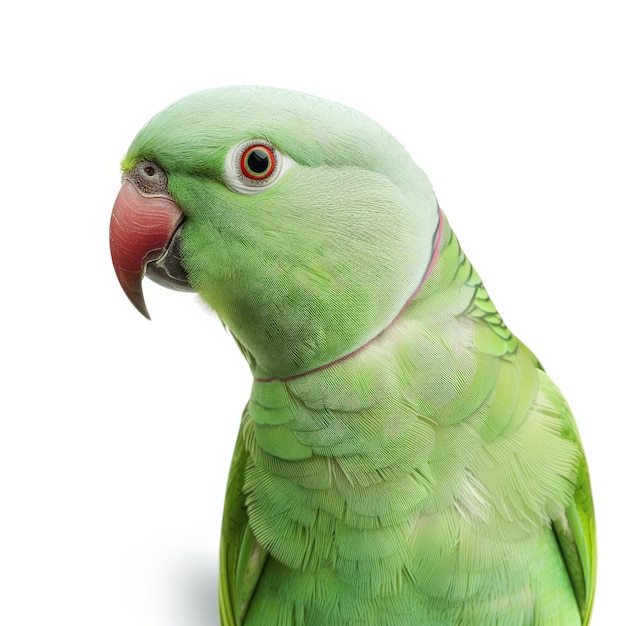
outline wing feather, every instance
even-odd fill
[[[220,552],[219,608],[222,626],[239,626],[243,623],[267,557],[267,553],[254,538],[250,529],[245,508],[245,499],[243,490],[245,470],[249,455],[246,449],[242,432],[246,416],[247,409],[237,439],[228,480],[223,519]]]
[[[583,626],[589,623],[595,588],[596,566],[596,553],[595,522],[587,464],[582,456],[573,501],[569,504],[561,518],[553,521],[553,527],[572,585],[580,611]]]

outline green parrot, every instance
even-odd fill
[[[226,492],[220,552],[219,610],[223,626],[399,626],[588,625],[595,584],[595,527],[588,468],[569,406],[531,351],[508,330],[439,207],[430,183],[399,143],[371,119],[347,107],[311,96],[267,87],[230,87],[193,93],[156,115],[137,135],[122,162],[123,180],[111,217],[110,244],[116,275],[132,303],[148,317],[141,286],[143,275],[172,288],[193,290],[219,315],[249,364],[254,384],[240,426]]]

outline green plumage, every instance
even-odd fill
[[[155,161],[167,171],[170,193],[185,215],[182,234],[183,263],[192,286],[217,311],[248,360],[255,378],[236,446],[226,497],[221,550],[220,611],[223,625],[426,626],[571,625],[588,624],[595,577],[594,521],[587,468],[575,425],[565,400],[532,354],[506,327],[440,210],[426,178],[395,140],[369,119],[344,107],[307,96],[263,88],[228,88],[189,96],[154,118],[136,138],[123,165],[128,170],[143,158]],[[227,155],[232,146],[247,139],[268,141],[294,163],[273,185],[252,196],[234,192],[224,182]]]

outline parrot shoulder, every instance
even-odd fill
[[[588,469],[579,434],[569,406],[558,388],[546,373],[542,365],[532,351],[509,330],[490,298],[480,278],[459,247],[456,238],[452,235],[447,251],[450,255],[450,264],[454,264],[456,256],[457,269],[452,283],[463,284],[463,289],[470,290],[471,296],[464,314],[473,320],[473,342],[477,353],[496,358],[502,371],[513,368],[518,371],[517,381],[521,392],[514,403],[523,415],[530,409],[544,416],[560,434],[553,441],[555,457],[560,456],[557,448],[565,453],[569,446],[569,453],[562,455],[575,463],[575,473],[570,476],[573,483],[570,495],[562,494],[563,503],[560,513],[552,516],[551,522],[580,612],[583,626],[588,624],[595,587],[596,563],[595,523]],[[503,409],[501,388],[504,393],[508,389],[506,377],[498,376],[493,387],[497,400],[493,405]],[[511,431],[519,421],[512,420],[502,432]],[[534,397],[535,401],[529,405],[528,401]]]
[[[250,529],[245,508],[243,488],[245,470],[249,455],[245,445],[243,433],[247,412],[246,408],[235,446],[227,487],[222,526],[222,533],[220,551],[220,570],[218,595],[220,616],[223,626],[239,626],[243,623],[267,557],[267,552],[255,539]]]

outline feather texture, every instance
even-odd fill
[[[395,140],[370,119],[347,108],[309,96],[265,88],[228,88],[203,92],[177,102],[150,121],[134,140],[122,166],[128,173],[140,163],[154,162],[167,178],[167,192],[185,215],[180,234],[181,261],[191,285],[227,325],[250,366],[254,381],[237,440],[227,489],[222,532],[219,599],[222,624],[230,626],[414,626],[579,626],[588,624],[595,580],[595,528],[587,465],[569,407],[532,352],[509,331],[439,208],[427,178]],[[237,193],[251,183],[237,177],[237,146],[258,142],[290,163],[264,190],[257,179],[253,194]]]
[[[276,614],[280,624],[333,624],[581,624],[588,614],[593,573],[589,560],[592,533],[569,531],[568,517],[584,528],[592,522],[591,509],[577,510],[574,489],[584,461],[566,402],[526,348],[507,329],[446,224],[446,242],[436,269],[417,298],[399,320],[360,354],[317,373],[291,381],[256,382],[243,423],[242,439],[248,453],[243,486],[244,507],[251,530],[270,555],[245,624],[261,624]]]

